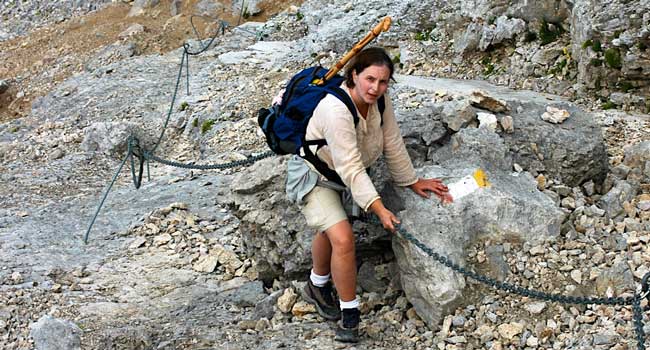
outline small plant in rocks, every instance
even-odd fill
[[[622,81],[617,84],[619,89],[623,92],[627,93],[628,92],[634,88],[633,84],[631,82],[627,81]]]
[[[556,41],[563,31],[562,27],[558,24],[550,23],[543,21],[540,27],[539,33],[539,37],[543,46],[550,43]]]
[[[646,51],[648,47],[649,46],[645,43],[640,41],[639,43],[638,41],[637,48],[641,51]]]
[[[598,67],[602,66],[604,60],[596,58],[592,58],[590,61],[590,65],[595,66],[593,67]]]
[[[602,45],[600,41],[601,40],[594,40],[594,42],[592,46],[592,49],[596,52],[601,52],[602,50]]]
[[[602,104],[601,108],[604,110],[614,109],[618,106],[615,103],[610,100]]]
[[[481,63],[483,67],[483,72],[486,76],[491,74],[494,72],[495,68],[494,64],[491,61],[491,57],[487,56],[481,60]]]
[[[614,48],[609,48],[605,51],[604,55],[605,61],[609,67],[616,69],[621,69],[622,67],[622,61],[620,53],[618,49]]]
[[[211,129],[215,122],[216,121],[212,119],[208,119],[203,122],[201,126],[201,133],[204,134],[208,132]]]
[[[428,41],[433,39],[434,38],[432,34],[432,33],[435,28],[435,26],[432,27],[427,29],[426,29],[420,32],[416,33],[414,39],[418,41]]]

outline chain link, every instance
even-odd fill
[[[642,286],[643,294],[636,293],[630,297],[613,297],[609,298],[595,297],[576,297],[544,292],[519,286],[505,282],[501,282],[495,279],[475,272],[467,269],[455,263],[448,258],[435,252],[405,230],[398,224],[395,229],[402,237],[416,246],[428,255],[443,265],[467,277],[492,287],[491,288],[526,297],[565,304],[576,304],[587,305],[591,304],[604,305],[611,305],[632,306],[633,314],[634,327],[636,334],[638,350],[645,350],[645,336],[643,328],[643,320],[642,309],[640,305],[641,299],[648,297],[648,280],[650,277],[650,273],[646,274],[643,279]]]
[[[214,164],[198,165],[178,162],[161,158],[147,152],[144,153],[144,158],[147,160],[152,160],[167,165],[185,169],[210,170],[225,169],[232,168],[254,163],[258,161],[275,155],[275,153],[271,151],[268,151],[261,154],[249,157],[247,159],[234,161],[228,163],[220,164]]]

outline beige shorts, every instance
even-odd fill
[[[331,189],[319,186],[315,186],[312,191],[307,194],[304,198],[304,205],[300,206],[306,219],[308,226],[321,232],[323,232],[335,224],[348,219],[347,215],[342,205],[340,193]]]

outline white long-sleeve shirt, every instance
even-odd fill
[[[353,116],[344,103],[334,96],[328,95],[322,99],[315,110],[306,130],[306,140],[325,139],[328,143],[317,152],[317,156],[339,175],[345,185],[351,189],[352,197],[359,206],[367,211],[369,206],[380,197],[365,169],[373,164],[383,152],[386,159],[390,174],[394,182],[400,186],[407,186],[417,182],[417,176],[405,146],[395,118],[393,107],[390,98],[385,94],[385,109],[383,115],[383,126],[377,103],[370,106],[365,120],[357,109],[359,120],[355,130]],[[346,93],[351,94],[344,82],[341,86]]]

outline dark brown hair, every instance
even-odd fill
[[[353,60],[347,66],[345,74],[347,87],[351,88],[355,86],[353,79],[353,71],[358,75],[369,66],[376,65],[385,66],[389,68],[390,74],[389,80],[393,80],[394,64],[384,49],[379,47],[372,47],[363,50],[355,56]]]

